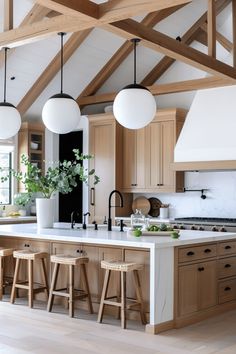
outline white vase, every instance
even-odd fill
[[[164,208],[160,207],[160,215],[159,215],[161,219],[167,219],[169,214],[169,208],[165,207],[167,208]]]
[[[39,229],[46,228],[53,228],[55,209],[55,199],[41,198],[36,198],[36,211],[37,221],[37,225]]]
[[[26,216],[26,209],[19,209],[19,212],[20,216]]]

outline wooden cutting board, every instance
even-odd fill
[[[133,199],[132,208],[132,209],[135,214],[136,209],[141,210],[141,211],[143,215],[147,215],[149,213],[151,206],[150,202],[146,197],[142,196],[141,197],[137,197],[134,201]]]

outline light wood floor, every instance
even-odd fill
[[[96,323],[96,315],[92,316],[86,314],[82,311],[76,313],[77,317],[73,319],[69,318],[66,314],[58,313],[58,308],[56,308],[57,313],[49,313],[45,311],[45,305],[36,304],[37,309],[29,309],[24,302],[20,304],[11,305],[6,299],[0,303],[0,354],[27,354],[31,353],[42,354],[116,354],[153,354],[157,353],[180,354],[194,353],[199,354],[207,354],[211,353],[224,354],[236,354],[236,311],[232,311],[220,316],[212,318],[208,320],[182,329],[174,330],[154,336],[144,333],[144,326],[137,326],[135,321],[128,321],[128,330],[123,330],[120,329],[118,320],[114,320],[110,317],[105,317],[106,324],[100,324]]]

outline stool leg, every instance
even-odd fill
[[[54,298],[53,291],[55,290],[57,281],[59,268],[60,264],[56,263],[55,263],[53,272],[51,285],[49,295],[48,303],[47,307],[47,311],[51,312],[53,304]]]
[[[87,292],[87,297],[88,307],[91,314],[93,313],[93,309],[89,287],[87,276],[86,268],[85,264],[81,264],[81,274],[83,278],[83,281],[86,294]]]
[[[70,317],[74,317],[74,265],[69,265],[69,315]]]
[[[2,300],[3,292],[3,257],[0,257],[0,300]]]
[[[49,295],[49,290],[47,276],[46,270],[45,259],[43,258],[41,258],[42,272],[43,279],[43,283],[45,287],[46,298],[48,299]]]
[[[17,281],[19,272],[20,262],[20,258],[19,260],[17,257],[16,262],[15,268],[13,281],[11,294],[10,301],[11,304],[13,304],[15,300],[16,286]]]
[[[33,260],[28,260],[28,280],[29,284],[28,295],[28,304],[31,309],[33,306],[34,295],[33,288]]]
[[[103,288],[102,292],[100,305],[99,309],[97,322],[101,323],[103,318],[104,308],[104,300],[106,299],[108,288],[108,286],[110,278],[111,271],[108,269],[106,269],[105,275]]]
[[[121,325],[122,329],[125,329],[126,327],[126,272],[121,271]]]
[[[147,323],[146,320],[145,312],[144,311],[143,300],[141,288],[140,282],[139,275],[137,270],[134,270],[133,272],[135,287],[137,299],[140,304],[140,313],[142,324],[146,324]]]

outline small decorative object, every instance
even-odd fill
[[[20,207],[18,213],[19,211],[20,216],[26,216],[26,208],[29,204],[31,201],[31,195],[28,193],[19,193],[14,196],[14,204]]]
[[[160,209],[160,217],[161,219],[165,219],[168,218],[169,214],[169,204],[161,204]]]
[[[38,228],[54,227],[53,226],[54,219],[55,201],[52,196],[57,192],[64,194],[70,193],[77,185],[77,178],[88,185],[89,178],[93,178],[93,184],[95,185],[99,182],[99,178],[95,173],[94,169],[89,170],[82,165],[83,160],[94,158],[92,157],[94,156],[81,154],[78,149],[74,149],[74,161],[69,161],[65,160],[62,162],[58,162],[53,166],[49,167],[44,176],[41,169],[31,163],[26,155],[21,155],[21,162],[26,168],[26,172],[19,172],[11,169],[7,177],[1,177],[2,183],[12,175],[25,186],[26,192],[31,196],[36,194],[41,196],[41,198],[36,198],[36,209]]]
[[[142,214],[141,210],[136,209],[135,213],[131,215],[131,226],[134,228],[141,228],[145,226],[145,215]]]

